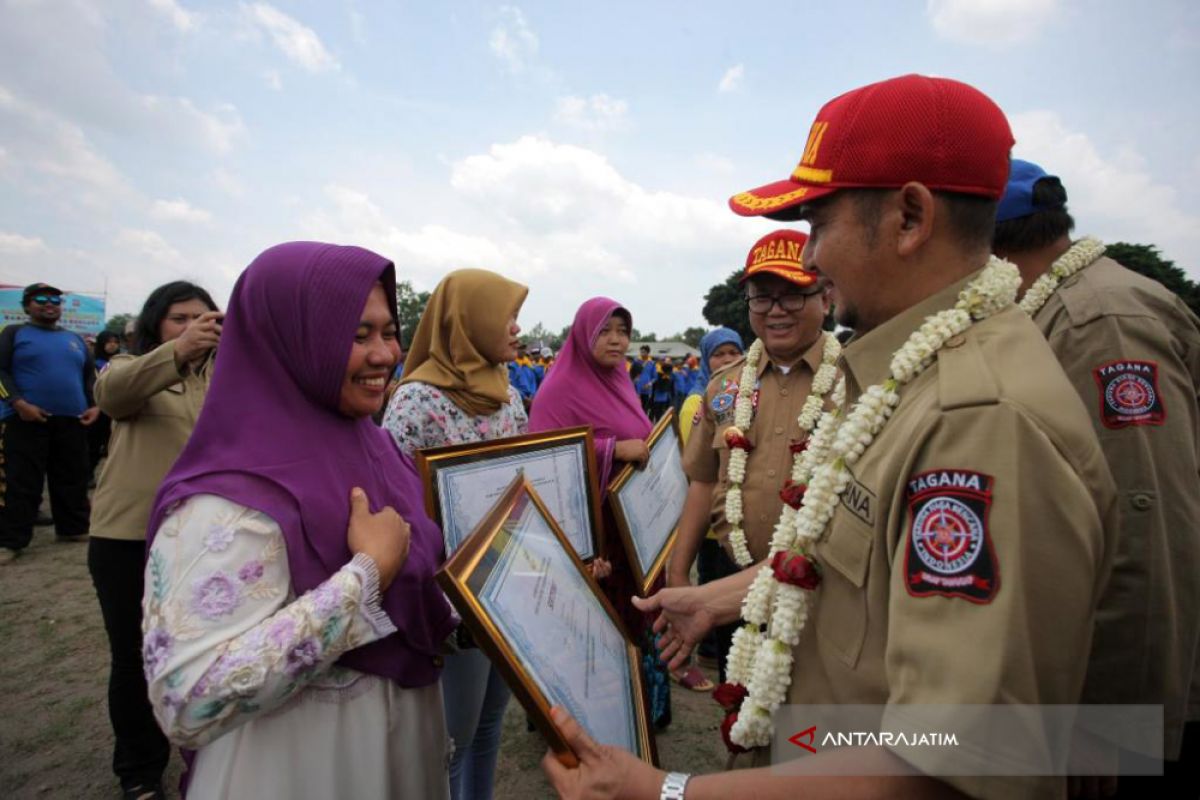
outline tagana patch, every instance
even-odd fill
[[[1118,360],[1098,366],[1092,371],[1099,393],[1100,417],[1105,427],[1115,429],[1141,425],[1160,426],[1166,421],[1166,410],[1158,385],[1158,369],[1156,361]]]
[[[906,590],[914,597],[942,596],[962,598],[977,604],[991,603],[999,588],[999,567],[988,531],[988,513],[992,499],[993,476],[968,470],[940,469],[919,473],[910,477],[906,490],[911,518],[904,568]]]

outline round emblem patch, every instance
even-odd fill
[[[984,543],[984,531],[982,523],[975,511],[967,504],[953,497],[942,496],[933,498],[923,505],[914,519],[912,530],[916,554],[927,568],[941,574],[948,575],[959,573],[970,567],[977,559]]]
[[[1110,407],[1123,415],[1143,414],[1149,412],[1154,406],[1156,398],[1154,387],[1149,381],[1139,375],[1131,374],[1125,374],[1110,383],[1105,390],[1105,398]]]
[[[734,405],[735,398],[733,394],[723,393],[715,396],[712,401],[711,405],[714,412],[719,413],[726,411]]]

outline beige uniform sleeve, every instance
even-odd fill
[[[888,718],[903,720],[905,704],[1068,704],[1078,702],[1089,647],[1095,599],[1107,568],[1103,524],[1112,518],[1111,490],[1101,497],[1103,509],[1067,457],[1025,411],[1004,403],[967,407],[941,413],[918,451],[907,480],[892,499],[888,634],[885,661],[890,692]],[[1053,796],[1061,780],[952,776],[943,780],[971,796],[983,798]],[[923,542],[930,547],[945,530],[961,538],[976,523],[982,525],[983,541],[972,562],[970,546],[946,549],[964,556],[962,571],[931,569],[916,552]],[[936,749],[897,752],[921,770],[937,773],[945,755]],[[957,747],[949,757],[991,757],[985,749],[973,754],[970,741]],[[971,483],[976,475],[983,494],[954,491],[952,481]],[[979,720],[980,737],[986,737],[987,722]],[[1043,735],[1030,725],[1029,737]]]
[[[1111,315],[1057,332],[1050,342],[1089,412],[1117,485],[1121,525],[1112,578],[1099,607],[1094,645],[1084,699],[1096,703],[1163,703],[1168,757],[1177,754],[1200,637],[1200,467],[1197,395],[1200,372],[1200,322],[1183,310],[1161,319],[1148,316]],[[1151,387],[1161,408],[1152,408],[1147,420],[1125,415],[1114,395],[1121,372],[1104,368],[1121,362],[1142,365],[1138,385]]]
[[[111,360],[109,365],[97,378],[94,389],[95,399],[102,412],[117,420],[128,418],[138,413],[149,398],[170,386],[180,383],[183,379],[174,360],[175,341],[164,343],[145,355],[134,357],[117,355]]]
[[[716,483],[719,477],[719,459],[714,452],[712,444],[716,429],[716,424],[711,407],[710,392],[707,388],[700,405],[701,414],[699,420],[692,425],[690,436],[685,446],[683,457],[684,471],[690,480],[708,483]]]

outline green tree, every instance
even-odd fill
[[[539,343],[543,346],[547,346],[557,352],[565,340],[565,334],[569,334],[570,327],[565,328],[563,334],[555,334],[548,330],[542,323],[538,322],[530,330],[519,337],[522,342],[529,346]]]
[[[1172,261],[1162,257],[1157,247],[1153,245],[1119,242],[1106,245],[1106,255],[1131,270],[1157,281],[1176,294],[1196,313],[1200,316],[1200,285],[1190,280],[1185,272]]]
[[[678,341],[683,342],[694,348],[698,348],[701,340],[707,332],[706,328],[696,327],[689,327],[683,331],[675,334],[667,339],[670,341]]]
[[[655,342],[659,341],[656,334],[652,332],[643,333],[635,327],[630,331],[630,340],[636,342]]]
[[[748,345],[755,337],[750,326],[748,312],[743,287],[738,283],[743,271],[737,269],[725,281],[712,287],[705,296],[705,304],[702,311],[704,317],[711,325],[728,327],[738,332]]]
[[[105,326],[105,330],[115,333],[119,335],[123,335],[126,324],[136,318],[134,314],[126,313],[115,315],[108,320]]]
[[[409,280],[397,282],[396,293],[402,347],[406,349],[410,346],[418,323],[430,298],[430,292],[416,292]]]

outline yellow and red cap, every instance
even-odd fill
[[[743,283],[756,275],[766,273],[773,274],[800,286],[810,286],[816,283],[818,275],[804,269],[802,255],[808,237],[804,233],[789,229],[783,229],[769,233],[756,242],[749,252],[743,274],[738,282]]]
[[[740,215],[786,220],[798,219],[797,207],[844,188],[897,188],[915,180],[931,189],[997,198],[1003,195],[1009,171],[1009,154],[1014,141],[1006,116],[992,100],[975,88],[952,79],[906,75],[855,89],[826,103],[813,123],[800,161],[789,178],[743,192],[729,199],[731,210]]]

